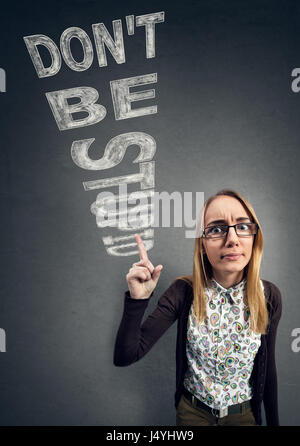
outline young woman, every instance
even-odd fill
[[[157,307],[142,324],[143,315],[156,286],[162,269],[162,264],[154,267],[149,259],[141,238],[136,233],[136,240],[139,246],[140,260],[132,265],[126,277],[129,290],[125,291],[124,309],[115,344],[114,361],[115,366],[126,366],[141,359],[169,327],[178,319],[176,354],[176,390],[175,394],[176,422],[177,426],[218,425],[262,425],[261,403],[264,402],[267,425],[279,425],[277,389],[277,378],[275,360],[275,340],[282,309],[280,291],[273,283],[260,279],[260,266],[263,249],[263,236],[258,220],[250,203],[240,194],[232,190],[221,190],[205,202],[199,221],[195,242],[193,276],[181,276],[175,279],[159,299]]]

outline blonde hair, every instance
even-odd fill
[[[201,211],[196,231],[193,265],[193,275],[183,275],[176,278],[173,282],[178,279],[186,280],[193,288],[193,312],[200,324],[206,316],[206,304],[204,298],[205,287],[209,287],[209,281],[212,277],[212,267],[207,257],[203,251],[203,240],[202,233],[204,226],[204,218],[206,210],[211,202],[216,198],[224,195],[233,197],[239,200],[254,222],[258,224],[259,228],[254,237],[251,259],[244,269],[244,276],[247,280],[246,295],[250,313],[250,329],[258,333],[265,334],[267,329],[268,321],[268,312],[265,297],[260,282],[260,267],[263,250],[263,235],[257,218],[253,208],[247,200],[240,194],[234,190],[224,189],[207,199]]]

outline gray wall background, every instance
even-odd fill
[[[98,191],[84,191],[82,181],[134,173],[137,166],[132,163],[140,150],[133,146],[119,165],[110,172],[85,171],[74,164],[69,154],[73,140],[95,137],[99,144],[94,153],[95,159],[102,156],[105,145],[113,136],[130,131],[141,131],[152,135],[158,144],[155,159],[155,191],[204,191],[205,198],[226,186],[240,191],[252,204],[262,225],[265,241],[261,277],[275,283],[283,294],[283,312],[278,331],[276,352],[278,373],[280,419],[282,425],[300,425],[299,404],[300,395],[299,354],[291,350],[291,330],[300,326],[299,279],[299,121],[300,97],[291,90],[291,71],[300,65],[299,42],[300,7],[297,1],[162,1],[134,2],[56,1],[35,3],[18,1],[1,12],[0,65],[7,73],[7,92],[0,94],[1,132],[1,275],[0,324],[6,333],[6,352],[0,355],[0,425],[175,425],[175,323],[141,361],[126,368],[113,367],[113,347],[123,308],[123,298],[127,285],[125,276],[137,256],[115,257],[107,254],[101,237],[119,234],[118,229],[99,229],[89,207],[96,197]],[[92,40],[91,24],[102,22],[111,30],[111,21],[131,14],[138,15],[165,10],[165,23],[156,26],[156,58],[146,60],[144,30],[131,37],[125,31],[126,63],[118,66],[108,55],[108,67],[99,68],[95,59],[88,71],[76,73],[63,64],[59,73],[51,78],[38,79],[23,40],[24,36],[41,33],[50,36],[57,44],[62,32],[72,25],[85,30]],[[99,91],[101,101],[107,108],[107,117],[97,125],[59,132],[44,93],[82,85],[92,86]],[[184,238],[184,228],[155,228],[154,247],[147,253],[153,264],[163,264],[164,269],[146,314],[153,310],[159,297],[178,274],[191,274],[194,240]],[[114,116],[108,81],[157,71],[156,98],[144,105],[158,104],[158,114],[119,121]]]

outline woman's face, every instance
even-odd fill
[[[215,239],[203,238],[203,246],[213,270],[214,274],[219,277],[224,275],[230,275],[242,271],[249,262],[252,254],[254,235],[246,237],[238,237],[235,231],[235,228],[231,227],[228,231],[226,238],[219,238]],[[232,225],[239,223],[253,221],[238,199],[228,196],[219,196],[212,201],[206,210],[204,221],[204,228],[210,225],[214,222]],[[231,253],[236,253],[240,256],[232,258],[225,256]]]

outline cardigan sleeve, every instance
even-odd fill
[[[268,332],[267,335],[267,358],[265,358],[267,362],[266,379],[263,398],[266,418],[266,422],[268,426],[279,426],[278,401],[277,373],[275,359],[275,344],[278,324],[282,313],[282,303],[281,294],[278,288],[273,283],[271,288],[272,298],[271,300],[272,304],[272,314]]]
[[[143,323],[141,323],[146,309],[153,294],[147,299],[140,300],[131,298],[128,289],[125,293],[123,313],[115,342],[113,362],[115,366],[127,366],[141,359],[151,348],[163,334],[175,321],[178,317],[180,293],[182,285],[178,284],[183,281],[179,279],[172,283],[159,299],[156,307]]]

